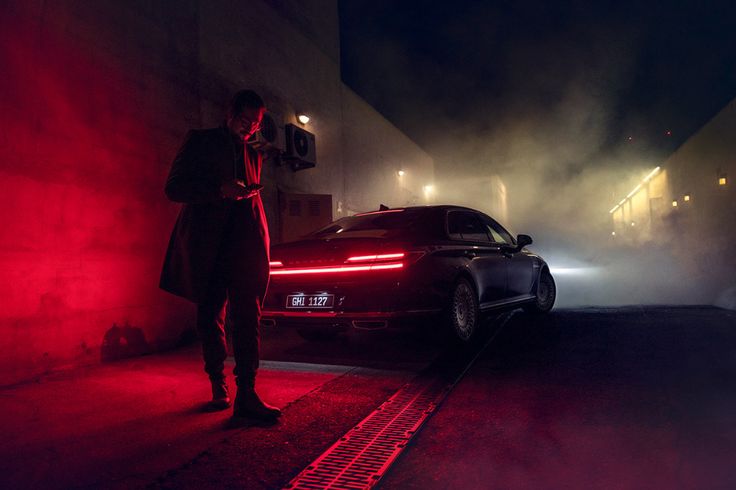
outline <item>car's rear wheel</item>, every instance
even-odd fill
[[[480,314],[477,296],[473,287],[467,279],[461,278],[455,284],[452,290],[450,298],[450,303],[446,312],[447,322],[450,332],[454,338],[464,343],[471,340],[478,329],[480,321]]]
[[[549,271],[546,270],[541,273],[537,288],[535,301],[523,307],[526,312],[534,314],[541,314],[548,313],[553,307],[556,297],[556,285]]]

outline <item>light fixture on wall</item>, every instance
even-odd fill
[[[405,171],[403,170],[398,170],[397,174],[398,174],[399,177],[403,177],[405,175]]]
[[[689,202],[691,200],[691,196],[689,194],[685,194],[687,195],[684,195],[683,199],[685,202]]]
[[[726,176],[722,176],[720,177],[718,182],[720,186],[724,186],[727,185],[727,178]]]
[[[302,124],[308,124],[310,120],[310,117],[303,113],[299,113],[297,116],[298,121]]]
[[[672,207],[676,207],[678,206],[678,202],[677,200],[673,200],[672,203]]]

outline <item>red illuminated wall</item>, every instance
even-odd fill
[[[278,192],[332,195],[334,217],[388,203],[395,190],[397,162],[408,172],[404,190],[418,188],[433,176],[433,160],[372,108],[344,87],[340,78],[337,0],[303,2],[296,0],[189,0],[144,2],[115,0],[34,2],[11,0],[0,9],[0,120],[0,168],[2,224],[0,242],[0,385],[30,378],[50,370],[155,350],[172,345],[193,326],[194,312],[190,304],[158,290],[159,271],[179,205],[167,201],[162,191],[171,160],[188,129],[219,125],[227,100],[235,90],[247,87],[259,91],[271,111],[294,124],[297,110],[310,114],[309,130],[316,135],[318,162],[314,168],[297,172],[271,161],[263,168],[263,197],[273,236],[278,237]]]
[[[178,207],[164,199],[162,188],[171,157],[187,127],[199,124],[196,8],[183,2],[174,11],[138,6],[134,14],[122,1],[101,6],[96,2],[16,2],[4,6],[0,18],[0,92],[2,128],[0,135],[0,208],[2,215],[0,237],[0,385],[22,380],[64,365],[91,362],[131,349],[141,352],[172,344],[193,321],[188,304],[159,291],[157,286],[162,257]],[[131,327],[121,331],[111,330],[114,324]]]

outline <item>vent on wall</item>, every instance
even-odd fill
[[[292,124],[285,125],[285,136],[286,146],[283,159],[289,163],[294,171],[310,168],[316,166],[316,147],[315,136],[307,131]]]
[[[289,215],[292,216],[301,216],[301,201],[299,200],[289,200]]]
[[[309,215],[312,216],[319,216],[321,212],[320,200],[310,200],[309,203]]]
[[[284,126],[282,118],[278,115],[274,113],[266,112],[263,117],[261,129],[255,133],[248,141],[250,145],[259,150],[272,150],[285,151],[285,143]]]

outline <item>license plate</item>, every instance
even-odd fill
[[[334,294],[303,294],[298,295],[287,295],[286,308],[332,308],[334,305]]]

